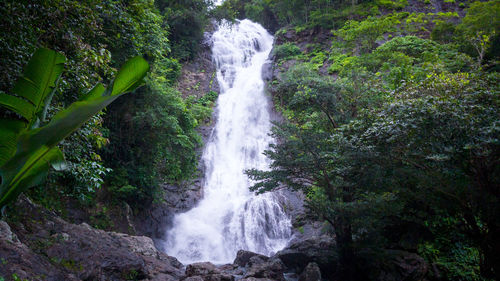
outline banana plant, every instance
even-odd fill
[[[46,113],[64,67],[65,57],[61,54],[49,49],[41,48],[36,51],[26,67],[22,76],[16,83],[11,94],[0,93],[0,105],[18,114],[21,118],[17,119],[0,119],[0,208],[2,209],[26,189],[44,182],[51,165],[54,169],[62,169],[64,165],[64,157],[62,151],[56,146],[59,142],[76,130],[97,113],[120,96],[135,89],[143,84],[144,77],[149,69],[149,65],[140,55],[127,61],[118,72],[114,79],[106,89],[100,82],[82,98],[56,114],[49,122],[45,124]]]

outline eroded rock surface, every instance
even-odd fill
[[[53,213],[40,207],[24,197],[18,201],[15,207],[18,215],[8,223],[0,222],[0,256],[2,260],[0,264],[0,276],[10,277],[14,274],[23,280],[161,280],[180,280],[184,275],[183,265],[174,258],[158,251],[150,238],[142,236],[134,236],[95,229],[84,223],[78,225],[69,223],[58,217]]]

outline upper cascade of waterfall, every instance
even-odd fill
[[[183,263],[210,261],[214,263],[227,263],[233,261],[239,248],[267,255],[271,254],[285,247],[291,236],[291,221],[282,208],[283,200],[279,193],[271,193],[256,195],[248,191],[253,182],[244,174],[245,170],[253,168],[268,170],[269,161],[262,152],[274,141],[269,135],[271,126],[270,119],[270,102],[264,91],[264,84],[261,74],[262,68],[272,48],[273,37],[260,25],[249,20],[242,20],[234,24],[222,23],[212,37],[212,45],[213,60],[217,68],[217,76],[221,91],[217,104],[217,123],[213,133],[204,150],[203,157],[206,167],[204,190],[204,196],[197,206],[185,213],[179,214],[174,218],[173,227],[167,232],[165,246],[167,254],[177,257]]]

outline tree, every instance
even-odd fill
[[[491,44],[491,40],[493,39],[500,29],[500,2],[495,0],[495,1],[480,2],[480,1],[473,2],[467,10],[467,13],[458,27],[462,32],[462,34],[466,41],[473,46],[477,54],[477,67],[480,68],[483,62],[484,57]]]

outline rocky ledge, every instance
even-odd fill
[[[207,262],[196,263],[184,266],[177,259],[157,250],[151,238],[94,229],[86,223],[76,224],[69,223],[60,218],[56,214],[33,203],[25,197],[21,197],[15,206],[18,215],[9,218],[8,222],[0,220],[0,279],[11,280],[156,280],[223,281],[227,280],[266,281],[308,281],[335,280],[337,259],[335,239],[327,235],[315,236],[298,240],[270,257],[247,251],[240,250],[232,264],[217,265]],[[395,251],[394,257],[374,280],[425,280],[430,269],[423,259],[417,255],[402,251]]]
[[[28,198],[21,198],[15,206],[18,215],[9,219],[9,225],[4,221],[0,221],[0,276],[7,280],[14,279],[16,275],[20,280],[166,280],[180,280],[184,274],[183,265],[174,258],[170,257],[156,249],[152,240],[144,236],[134,236],[113,232],[108,232],[95,229],[84,223],[78,225],[69,223],[50,212],[33,203]]]
[[[15,205],[18,215],[9,218],[8,222],[0,220],[0,276],[7,280],[70,280],[279,280],[321,280],[321,271],[330,263],[334,263],[335,256],[327,254],[333,246],[333,239],[326,237],[314,237],[291,246],[271,257],[240,250],[233,264],[215,265],[208,262],[198,263],[185,266],[176,259],[158,251],[151,238],[143,236],[133,236],[125,234],[94,229],[86,223],[76,224],[69,223],[59,217],[54,213],[35,204],[23,196]]]

